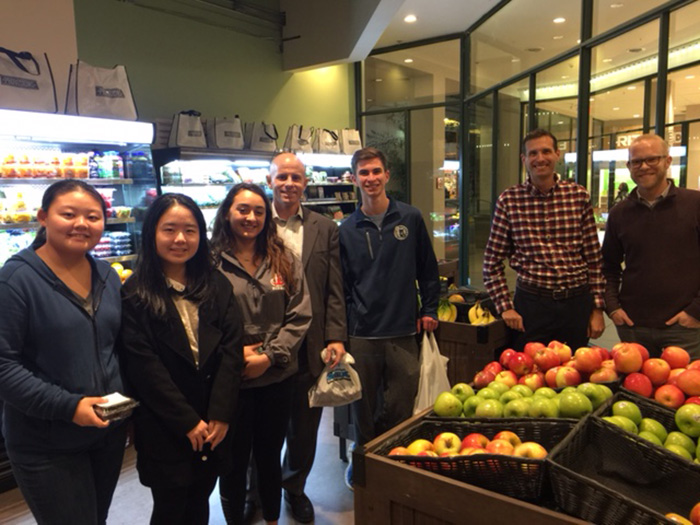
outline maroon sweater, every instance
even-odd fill
[[[651,208],[639,201],[637,189],[610,211],[602,250],[603,258],[603,273],[606,280],[605,300],[607,313],[622,307],[637,326],[650,327],[664,327],[666,321],[681,311],[700,320],[700,191],[677,188],[672,184],[666,197]]]

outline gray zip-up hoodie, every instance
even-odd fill
[[[310,296],[304,277],[301,261],[294,256],[293,264],[295,280],[294,287],[295,292],[290,297],[286,293],[283,282],[271,272],[269,260],[265,260],[258,268],[254,276],[250,275],[233,256],[223,253],[219,269],[231,283],[244,319],[244,331],[243,344],[248,345],[263,342],[263,351],[271,360],[272,366],[260,377],[242,382],[241,388],[259,387],[280,382],[298,371],[298,350],[310,325],[312,316]]]

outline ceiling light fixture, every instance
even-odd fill
[[[403,62],[408,63],[413,63],[413,59],[411,58],[407,58],[403,60],[405,61]]]
[[[564,38],[562,35],[555,35],[557,36],[553,36],[553,40],[560,40]]]
[[[417,21],[417,17],[413,14],[409,14],[404,18],[404,22],[409,23],[413,23]]]
[[[690,80],[695,78],[695,75],[691,74],[687,75],[686,74],[685,79],[686,79]]]
[[[633,86],[628,86],[627,89],[630,90],[636,90],[637,88],[637,86],[631,85]]]
[[[620,107],[613,107],[612,110],[615,111],[619,111],[620,109]]]
[[[625,5],[622,3],[612,3],[611,5],[610,3],[610,8],[614,9],[619,8],[621,8]]]
[[[640,114],[633,114],[633,118],[640,118]]]
[[[610,63],[614,60],[610,58],[606,58],[602,60],[602,62],[606,63]]]
[[[553,23],[558,24],[564,23],[567,20],[563,17],[558,17],[554,19],[553,18]]]

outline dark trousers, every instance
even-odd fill
[[[619,337],[622,342],[636,342],[643,345],[649,351],[650,357],[660,357],[662,350],[667,346],[678,346],[688,351],[691,356],[691,360],[700,359],[700,329],[686,328],[677,324],[662,328],[653,328],[638,326],[637,325],[630,327],[626,325],[616,327]]]
[[[202,470],[201,474],[197,476],[192,484],[186,487],[167,488],[153,487],[151,489],[154,504],[150,522],[151,525],[207,525],[209,518],[209,497],[215,487],[217,479],[216,469],[211,468]]]
[[[322,414],[322,407],[309,407],[308,394],[309,390],[317,380],[310,372],[306,363],[302,364],[300,359],[300,371],[292,377],[291,413],[286,435],[286,450],[282,466],[282,486],[288,492],[295,495],[300,495],[304,492],[306,481],[312,468],[315,456],[317,443],[317,436]]]
[[[567,344],[574,350],[588,345],[588,329],[590,317],[594,303],[592,295],[588,292],[576,297],[560,300],[556,300],[536,295],[516,288],[514,303],[515,309],[523,318],[525,332],[514,332],[513,348],[521,351],[527,342],[540,342],[546,345],[554,339]]]
[[[269,522],[279,519],[281,504],[281,464],[280,457],[289,419],[291,396],[291,377],[281,382],[266,386],[240,390],[237,413],[232,427],[233,467],[229,474],[221,477],[219,486],[222,504],[227,523],[237,525],[242,523],[244,506],[246,495],[246,481],[248,466],[251,456],[251,450],[257,473],[258,490],[264,519]]]
[[[411,336],[382,339],[366,339],[351,337],[349,343],[349,350],[355,360],[355,368],[360,378],[362,386],[362,398],[351,404],[351,412],[356,431],[357,444],[361,446],[411,416],[418,387],[420,369],[419,356],[419,347],[415,336]]]
[[[124,453],[126,437],[126,424],[120,426],[106,433],[102,439],[86,450],[74,453],[31,454],[8,451],[13,472],[22,494],[39,525],[86,525],[105,524],[115,488],[119,477]]]

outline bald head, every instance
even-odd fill
[[[658,135],[654,134],[643,134],[636,137],[631,143],[629,149],[631,155],[633,149],[638,145],[642,143],[647,143],[653,146],[658,150],[660,155],[669,156],[669,147],[667,143],[663,138]]]
[[[307,183],[306,172],[305,166],[295,154],[285,152],[274,157],[271,163],[268,178],[268,183],[273,192],[273,203],[277,212],[281,218],[286,219],[297,212]]]

